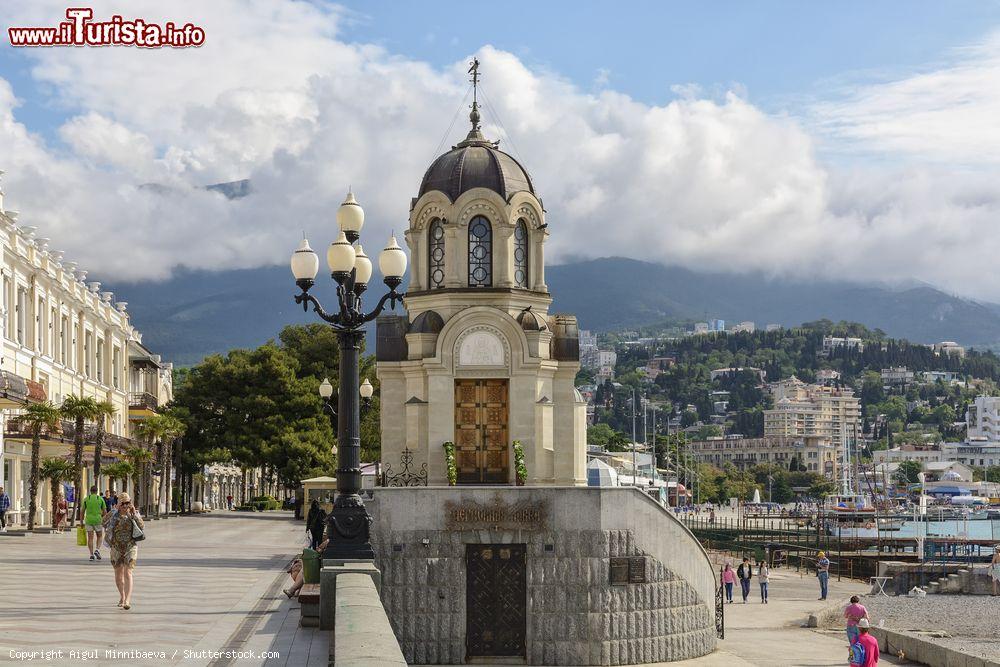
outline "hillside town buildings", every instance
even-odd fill
[[[731,465],[739,469],[745,469],[760,464],[775,464],[788,468],[794,458],[798,457],[799,461],[806,471],[824,475],[831,480],[836,479],[839,459],[838,448],[832,444],[828,438],[815,436],[799,437],[767,436],[756,438],[746,438],[741,435],[728,435],[689,442],[687,448],[698,462],[711,464],[719,468]]]
[[[15,525],[23,522],[29,502],[28,485],[31,466],[31,435],[18,417],[31,402],[50,401],[58,407],[70,394],[109,402],[116,412],[106,420],[102,464],[114,463],[133,444],[137,426],[142,420],[159,411],[172,397],[172,367],[142,345],[142,334],[131,324],[125,302],[116,301],[112,292],[101,290],[101,283],[87,280],[87,272],[50,247],[51,239],[36,236],[36,228],[18,224],[16,212],[5,210],[0,191],[0,225],[2,309],[0,323],[0,482],[12,500],[7,516]],[[71,458],[74,424],[64,420],[56,433],[43,432],[40,456]],[[109,479],[92,479],[94,446],[88,443],[84,456],[84,487],[95,484],[108,489]],[[49,483],[39,484],[39,519],[42,524],[49,520]],[[94,425],[87,425],[87,440],[92,438]],[[71,500],[71,486],[66,495]]]
[[[828,356],[836,350],[842,348],[856,350],[860,352],[864,350],[864,343],[861,338],[853,337],[842,337],[824,336],[822,344],[822,354]]]
[[[860,410],[860,401],[849,388],[807,384],[793,376],[769,386],[774,402],[774,409],[764,410],[764,435],[789,438],[823,438],[837,446],[841,445],[846,439],[857,438],[861,431]]]

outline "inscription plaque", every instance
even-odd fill
[[[614,557],[610,558],[610,572],[609,579],[611,585],[626,585],[632,583],[646,583],[646,560],[642,555],[637,557]]]
[[[626,585],[629,581],[629,559],[621,557],[612,557],[610,560],[610,585]]]
[[[488,529],[499,530],[526,530],[533,531],[545,529],[547,521],[547,504],[543,502],[534,502],[527,500],[508,505],[498,494],[491,503],[483,503],[471,500],[445,501],[446,529],[453,530]]]

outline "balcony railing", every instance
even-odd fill
[[[131,392],[129,395],[129,405],[130,409],[145,409],[155,411],[158,409],[158,402],[156,396],[147,392]]]
[[[74,421],[61,420],[58,427],[55,431],[43,430],[42,437],[47,440],[56,440],[67,443],[73,443],[76,430]],[[28,439],[32,437],[31,431],[27,424],[20,420],[16,414],[5,421],[4,438]],[[106,432],[104,436],[104,449],[112,451],[123,451],[137,444],[133,439]],[[96,437],[96,425],[84,425],[84,444],[93,444]]]

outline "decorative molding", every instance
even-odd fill
[[[482,200],[475,203],[470,204],[463,209],[458,221],[460,225],[467,226],[472,217],[479,215],[484,215],[490,219],[491,224],[494,228],[501,224],[507,223],[505,216],[491,203]]]
[[[455,342],[454,355],[456,367],[501,367],[505,369],[509,367],[510,359],[510,348],[509,343],[505,335],[495,327],[487,325],[478,325],[469,328],[461,334]]]
[[[526,218],[530,224],[528,225],[532,230],[537,228],[540,224],[540,220],[534,207],[525,203],[516,208],[513,218],[512,223],[516,224],[517,220],[521,218]]]
[[[433,218],[440,218],[447,225],[447,221],[445,217],[446,210],[444,206],[437,202],[430,202],[421,209],[418,215],[413,218],[410,229],[414,231],[423,231]]]

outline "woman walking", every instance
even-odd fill
[[[306,527],[311,536],[310,543],[310,548],[316,550],[318,546],[323,540],[323,536],[325,528],[326,513],[320,506],[317,500],[313,500],[307,516]]]
[[[760,560],[758,563],[758,568],[757,573],[761,596],[761,603],[766,604],[768,603],[769,568],[764,560]]]
[[[56,533],[62,533],[65,525],[65,521],[68,514],[68,505],[63,492],[59,492],[57,497],[55,513],[53,524]]]
[[[727,561],[722,572],[721,577],[723,583],[725,587],[727,602],[731,604],[733,601],[733,588],[736,581],[736,576],[731,566],[731,563]]]
[[[131,597],[133,589],[133,573],[137,560],[137,543],[134,534],[137,527],[140,532],[145,526],[138,511],[131,502],[130,496],[126,493],[120,493],[116,507],[106,517],[107,540],[110,548],[111,562],[114,567],[116,584],[120,594],[119,606],[126,610],[131,609]]]

